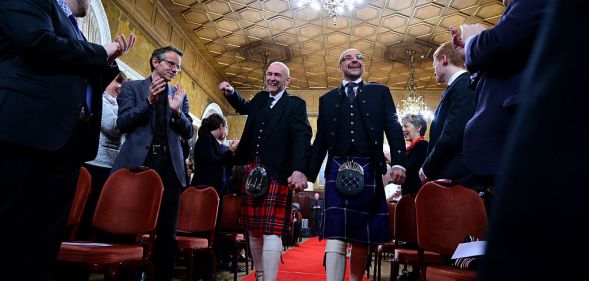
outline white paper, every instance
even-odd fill
[[[112,244],[101,243],[89,242],[63,242],[61,243],[66,245],[81,246],[100,246],[98,247],[112,246]]]
[[[484,255],[486,246],[486,241],[473,241],[475,242],[460,243],[451,258],[454,259],[467,257],[478,256]]]

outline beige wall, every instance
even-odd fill
[[[219,94],[217,86],[221,79],[214,71],[212,67],[206,63],[203,57],[174,23],[158,4],[158,1],[146,0],[103,0],[103,5],[107,14],[112,36],[134,33],[137,37],[137,42],[130,52],[121,58],[127,64],[141,74],[146,77],[150,74],[149,59],[154,49],[163,46],[172,45],[184,51],[182,62],[183,71],[171,83],[180,84],[186,90],[192,113],[199,118],[210,101],[218,103],[224,109],[230,108],[228,104]]]

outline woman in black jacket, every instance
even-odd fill
[[[402,128],[404,137],[410,144],[406,149],[407,160],[406,171],[406,179],[404,183],[401,187],[402,191],[402,195],[410,194],[414,196],[416,195],[422,184],[418,173],[424,162],[427,156],[428,143],[423,137],[427,129],[427,123],[423,116],[418,114],[407,114],[402,119]]]

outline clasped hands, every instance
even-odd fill
[[[298,171],[294,171],[288,179],[288,186],[293,189],[297,192],[302,191],[307,188],[307,178],[304,173]]]

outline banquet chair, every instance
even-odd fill
[[[101,241],[83,241],[62,243],[57,259],[61,263],[80,265],[90,271],[104,271],[106,280],[118,280],[121,268],[139,268],[147,271],[149,276],[153,276],[152,250],[155,237],[155,231],[163,190],[163,184],[158,174],[154,170],[143,167],[119,169],[108,178],[98,200],[92,222],[95,238],[97,232],[115,237],[133,237],[135,242],[123,243],[101,243]],[[142,240],[142,235],[147,235],[148,239]]]
[[[84,210],[91,188],[91,176],[87,169],[83,167],[80,168],[80,173],[74,197],[68,218],[67,224],[68,232],[68,236],[67,240],[71,241],[76,239],[77,232],[81,219]]]
[[[190,186],[182,194],[180,198],[180,207],[178,219],[178,234],[176,238],[178,245],[178,253],[186,254],[187,258],[187,280],[192,281],[192,277],[194,269],[195,256],[197,252],[204,252],[210,254],[211,258],[211,266],[212,278],[215,279],[216,273],[216,258],[214,248],[215,227],[217,219],[219,203],[219,198],[217,193],[214,188],[210,187],[200,189]]]
[[[382,259],[384,254],[390,254],[394,253],[395,242],[394,231],[394,218],[396,206],[396,203],[387,203],[387,206],[389,215],[389,219],[391,227],[391,233],[393,233],[393,240],[387,243],[378,246],[376,250],[375,257],[375,263],[373,275],[376,279],[374,280],[381,280],[381,265]]]
[[[425,250],[437,253],[449,259],[459,244],[463,242],[466,236],[471,235],[483,239],[487,228],[487,215],[483,201],[474,190],[457,185],[445,187],[434,182],[428,182],[419,190],[415,203],[418,243],[421,256]],[[462,269],[446,265],[435,264],[426,266],[428,268],[421,267],[422,276],[426,280],[438,281],[459,280],[476,280],[477,271],[472,269]]]
[[[233,259],[232,263],[234,275],[234,281],[237,281],[238,265],[240,253],[242,249],[246,252],[245,263],[246,276],[249,272],[248,264],[249,262],[249,244],[246,230],[240,223],[241,202],[242,198],[236,194],[227,194],[222,197],[221,217],[217,229],[218,238],[216,242],[225,245],[231,245],[233,250]]]

